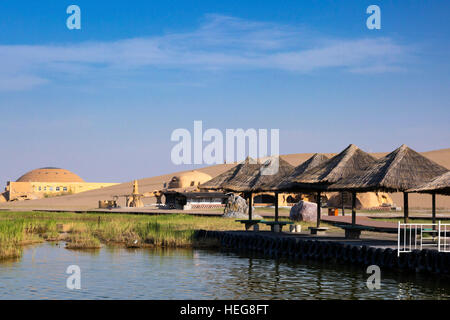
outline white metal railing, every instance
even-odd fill
[[[419,224],[411,223],[402,223],[398,222],[398,254],[410,252],[415,249],[421,249],[424,247],[435,247],[440,252],[450,252],[450,224],[443,224],[439,221],[438,223],[423,223]]]

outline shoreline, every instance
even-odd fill
[[[388,241],[376,239],[363,239],[356,241],[341,239],[330,236],[280,235],[269,232],[212,231],[200,230],[196,233],[198,238],[215,239],[220,241],[221,249],[239,253],[251,254],[257,257],[276,259],[287,259],[291,261],[319,261],[332,264],[342,264],[364,268],[374,265],[398,273],[418,273],[441,277],[450,281],[450,253],[430,249],[414,250],[408,253],[397,255],[396,240]]]
[[[31,243],[47,241],[67,241],[66,249],[97,249],[106,244],[114,244],[129,248],[152,247],[161,247],[196,248],[218,247],[216,241],[208,240],[198,240],[194,235],[198,229],[219,230],[242,230],[244,226],[234,220],[220,217],[198,217],[191,215],[174,214],[170,215],[103,214],[95,213],[75,213],[65,212],[61,213],[47,212],[9,212],[1,211],[0,216],[0,259],[12,258],[21,256],[21,246]],[[314,223],[303,223],[305,229]],[[262,230],[269,229],[269,227],[262,226]]]

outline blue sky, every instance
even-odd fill
[[[390,151],[404,143],[419,151],[449,147],[449,86],[450,24],[448,17],[450,5],[448,1],[224,1],[4,1],[0,2],[0,134],[2,138],[0,184],[16,179],[24,172],[38,167],[51,166],[64,167],[77,173],[88,181],[125,181],[194,167],[173,165],[170,160],[171,132],[178,128],[193,129],[193,120],[202,120],[204,128],[275,128],[280,129],[280,153],[323,152],[338,152],[352,142],[367,151]],[[71,3],[81,7],[81,30],[68,30],[66,9]],[[366,9],[371,3],[381,7],[381,30],[368,30]]]

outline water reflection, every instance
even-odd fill
[[[261,265],[256,265],[253,258],[249,258],[249,265],[255,266],[253,273],[260,268],[265,268],[267,264],[272,264],[274,271],[272,278],[264,276],[261,286],[273,286],[271,291],[277,298],[286,299],[298,298],[303,299],[386,299],[448,299],[450,295],[450,279],[426,274],[398,274],[391,271],[382,270],[381,289],[372,291],[367,288],[366,282],[369,275],[363,267],[340,265],[335,265],[327,263],[312,262],[306,263],[293,263],[289,261],[274,262],[262,259]]]
[[[20,260],[0,263],[0,299],[7,299],[448,299],[450,295],[448,280],[424,275],[411,275],[391,273],[382,271],[381,289],[370,291],[366,286],[367,275],[364,268],[322,263],[296,263],[288,261],[264,259],[253,256],[203,250],[177,249],[126,249],[119,247],[108,247],[93,251],[82,251],[66,250],[60,245],[46,243],[25,248],[23,256]],[[79,265],[82,273],[81,291],[66,289],[66,268],[73,264]]]

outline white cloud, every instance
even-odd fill
[[[48,82],[53,78],[68,76],[82,77],[86,75],[102,76],[106,73],[128,70],[138,70],[145,67],[186,69],[193,68],[206,70],[229,69],[274,69],[295,72],[310,72],[318,69],[339,68],[351,72],[364,73],[397,71],[408,49],[388,38],[330,40],[305,29],[269,23],[249,21],[237,18],[217,15],[207,15],[203,24],[195,31],[180,33],[173,33],[155,37],[126,39],[113,42],[90,42],[78,44],[54,45],[0,45],[0,90],[13,90],[28,89]]]

